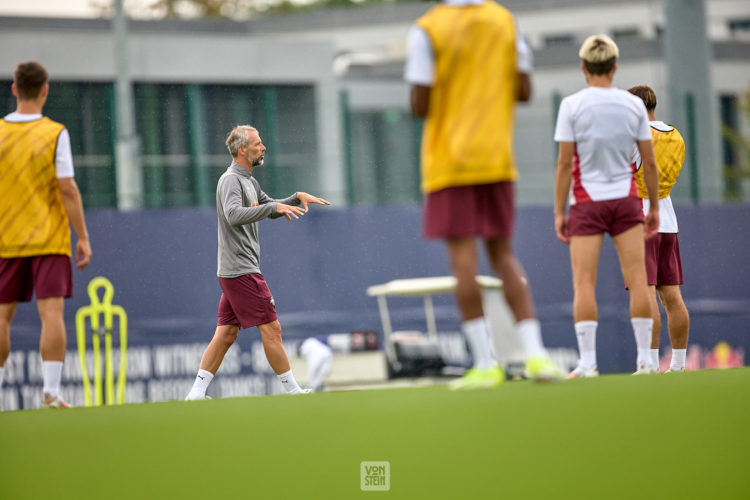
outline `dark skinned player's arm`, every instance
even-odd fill
[[[419,118],[424,118],[428,115],[429,107],[430,91],[431,87],[419,85],[412,85],[411,90],[410,101],[412,113]]]
[[[518,92],[516,98],[518,102],[527,102],[531,99],[532,89],[531,79],[529,74],[518,72]]]

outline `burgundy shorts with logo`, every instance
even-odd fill
[[[676,285],[680,285],[684,284],[678,238],[678,233],[660,233],[645,242],[645,252],[646,266],[648,285],[663,286]]]
[[[57,297],[69,298],[73,296],[72,266],[70,257],[63,255],[43,255],[39,256],[16,258],[0,258],[0,303],[29,302],[35,291],[37,299]]]
[[[570,236],[583,236],[606,233],[615,236],[626,231],[636,225],[645,222],[640,198],[634,197],[628,197],[619,199],[578,203],[570,206],[568,231]]]
[[[272,322],[277,319],[274,300],[263,276],[259,273],[252,273],[234,278],[218,278],[223,292],[219,304],[217,326],[228,325],[238,325],[242,328],[247,328]]]
[[[451,187],[427,194],[424,205],[423,222],[424,237],[436,239],[453,239],[474,236],[486,239],[510,239],[513,233],[514,211],[514,182],[499,182],[491,184]]]

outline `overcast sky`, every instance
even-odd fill
[[[28,16],[51,17],[95,17],[99,13],[96,9],[91,7],[91,0],[0,0],[0,16]]]

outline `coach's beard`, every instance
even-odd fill
[[[255,167],[262,166],[264,162],[264,156],[260,156],[255,159],[254,159],[252,163],[253,167]]]

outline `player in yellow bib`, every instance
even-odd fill
[[[69,135],[64,126],[41,115],[49,92],[48,72],[37,62],[20,63],[15,71],[12,91],[17,101],[17,110],[0,120],[0,387],[3,380],[5,363],[10,349],[10,327],[18,302],[28,302],[36,292],[38,310],[42,326],[40,344],[44,387],[41,407],[62,408],[69,406],[60,395],[60,382],[66,344],[66,334],[63,316],[64,298],[72,297],[72,285],[70,223],[78,238],[76,245],[76,264],[79,269],[85,268],[91,259],[91,249],[80,194],[73,176],[73,166]]]
[[[661,317],[657,300],[657,294],[666,312],[669,336],[672,348],[672,356],[669,371],[684,371],[689,331],[689,314],[681,294],[680,285],[684,284],[678,237],[678,224],[670,193],[681,171],[685,155],[685,146],[683,138],[677,129],[655,118],[656,96],[652,88],[645,85],[631,87],[628,91],[642,99],[647,109],[652,138],[652,142],[659,172],[658,196],[659,200],[660,223],[657,236],[646,241],[646,266],[652,311],[653,324],[650,355],[653,366],[659,367],[659,342],[661,326]],[[637,169],[634,177],[638,187],[638,194],[643,200],[643,211],[648,214],[650,206],[647,198],[639,154],[634,150],[634,162]]]
[[[411,86],[411,108],[418,117],[425,118],[421,150],[422,189],[425,194],[424,236],[446,241],[453,274],[457,279],[456,297],[462,320],[461,328],[468,340],[474,360],[474,367],[450,386],[456,389],[497,386],[505,378],[492,353],[489,330],[482,306],[481,291],[475,279],[477,271],[477,238],[482,241],[493,269],[502,280],[505,298],[513,314],[526,359],[526,375],[536,379],[558,378],[560,374],[544,347],[531,293],[524,279],[524,272],[512,249],[515,202],[514,183],[518,177],[513,152],[514,107],[517,101],[527,101],[531,96],[532,52],[518,31],[513,13],[492,0],[444,0],[419,18],[409,32],[407,58],[404,77]]]

